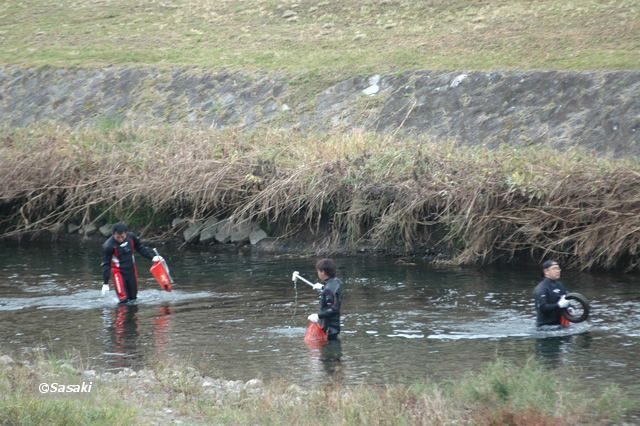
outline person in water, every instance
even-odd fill
[[[314,323],[318,323],[327,334],[328,340],[336,340],[340,332],[340,313],[342,298],[342,281],[336,277],[336,265],[334,261],[330,259],[321,259],[316,264],[316,269],[317,275],[321,282],[313,285],[313,288],[321,292],[320,303],[320,313],[309,315],[308,319]]]
[[[559,281],[561,273],[561,269],[557,261],[553,260],[546,260],[542,266],[544,278],[534,289],[534,297],[537,316],[536,326],[551,325],[561,325],[564,327],[568,326],[568,321],[562,317],[562,311],[569,307],[569,302],[565,297],[567,292],[563,284]]]
[[[116,223],[112,229],[112,236],[107,239],[102,246],[103,256],[102,266],[103,274],[103,295],[108,289],[109,277],[112,276],[116,293],[121,304],[136,300],[138,288],[137,283],[137,273],[134,255],[134,249],[143,256],[155,262],[163,260],[161,256],[154,256],[154,254],[149,248],[142,244],[137,235],[128,231],[127,226],[123,223]]]

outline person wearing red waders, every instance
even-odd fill
[[[553,260],[546,260],[542,266],[544,278],[536,287],[534,291],[534,297],[537,316],[536,326],[557,326],[568,327],[570,322],[562,316],[562,310],[569,307],[569,302],[565,297],[567,292],[564,286],[559,280],[561,273],[561,269],[557,261]]]
[[[106,240],[102,247],[103,253],[102,270],[103,268],[103,295],[108,289],[109,276],[112,276],[116,293],[121,304],[136,300],[137,296],[137,273],[134,255],[134,250],[154,262],[163,260],[160,256],[154,256],[154,253],[147,247],[143,245],[138,237],[133,233],[128,231],[126,225],[122,223],[116,223],[112,229],[112,236]]]
[[[327,334],[328,340],[336,340],[340,332],[340,313],[342,298],[342,283],[340,279],[336,278],[336,266],[334,261],[330,259],[321,259],[316,264],[316,271],[319,278],[323,284],[319,283],[314,284],[313,288],[321,292],[320,301],[320,312],[317,314],[311,314],[308,318],[311,322],[318,323]]]

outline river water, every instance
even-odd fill
[[[59,355],[79,354],[88,368],[113,371],[127,367],[137,369],[157,362],[193,365],[206,374],[227,379],[283,379],[300,384],[338,382],[344,384],[412,383],[420,379],[447,380],[480,369],[497,357],[520,364],[532,356],[561,375],[569,375],[593,389],[605,384],[618,384],[633,397],[640,398],[640,288],[637,275],[593,274],[564,271],[562,280],[569,290],[581,293],[591,300],[592,312],[589,320],[561,331],[536,331],[531,291],[540,278],[537,269],[518,267],[466,268],[436,267],[425,264],[398,264],[392,259],[364,257],[338,258],[339,275],[345,283],[341,340],[320,350],[307,347],[303,341],[308,315],[318,310],[318,295],[304,283],[294,284],[290,278],[294,270],[314,282],[314,258],[182,250],[159,248],[171,267],[175,281],[173,293],[162,292],[149,273],[150,262],[138,255],[140,293],[137,306],[118,306],[114,291],[101,297],[100,241],[77,244],[61,243],[17,245],[6,241],[0,245],[0,352],[18,357],[37,350]]]

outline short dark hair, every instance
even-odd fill
[[[120,222],[115,224],[114,224],[112,228],[112,234],[118,233],[119,234],[127,232],[128,230],[127,226],[124,223]]]
[[[559,263],[555,260],[551,259],[552,260],[547,260],[543,262],[542,267],[543,270],[545,270]]]
[[[316,266],[316,270],[324,272],[329,278],[334,278],[336,275],[336,266],[335,262],[331,259],[321,259],[317,261]]]

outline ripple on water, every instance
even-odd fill
[[[45,309],[81,310],[98,308],[117,304],[118,300],[112,292],[104,296],[97,290],[84,290],[71,294],[36,297],[17,297],[0,299],[0,311],[12,311],[30,308]],[[137,304],[146,305],[150,305],[168,302],[180,302],[195,299],[215,297],[215,293],[209,292],[186,292],[180,291],[166,292],[158,290],[144,290],[138,293]]]

